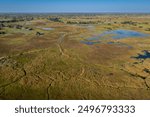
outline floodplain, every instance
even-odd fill
[[[54,99],[59,100],[71,99],[96,100],[102,99],[107,100],[120,99],[150,99],[150,14],[0,14],[0,99],[12,99],[16,100],[20,99],[25,100],[31,99],[35,100],[40,99],[50,100]]]

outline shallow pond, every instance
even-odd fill
[[[142,59],[146,59],[150,58],[150,52],[146,50],[145,51],[144,49],[143,54],[138,54],[138,56],[134,57],[131,58]]]
[[[41,28],[44,30],[51,31],[49,30],[54,30],[54,28]]]
[[[92,45],[102,43],[98,41],[97,42],[87,41],[86,41],[82,41],[80,42],[88,45]]]
[[[94,36],[90,38],[88,38],[83,41],[80,42],[88,45],[91,45],[96,44],[101,42],[98,41],[105,39],[115,39],[116,40],[128,38],[140,38],[150,36],[150,35],[134,31],[130,30],[125,30],[119,29],[121,30],[116,30],[106,31],[102,33],[99,35]],[[109,42],[111,43],[107,43],[110,44],[115,44],[113,43]]]
[[[121,30],[116,30],[106,31],[101,34],[87,39],[88,40],[93,40],[106,39],[104,38],[108,39],[106,38],[119,39],[129,38],[133,38],[137,37],[138,38],[143,37],[150,36],[150,35],[138,32],[130,30],[125,30],[119,29]]]
[[[147,34],[146,34],[134,31],[130,30],[116,30],[112,31],[104,32],[105,33],[101,35],[113,34],[115,35],[111,37],[114,39],[121,39],[126,38],[139,37],[145,37],[149,35]]]

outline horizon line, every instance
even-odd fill
[[[23,13],[21,14],[33,14],[31,13],[40,14],[77,14],[75,13],[84,14],[82,13],[89,14],[87,13],[94,14],[150,14],[150,12],[0,12],[0,15],[2,13],[6,14],[4,13],[9,14],[13,14],[14,13],[19,14]]]

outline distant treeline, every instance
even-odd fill
[[[20,17],[15,17],[11,19],[9,19],[5,18],[1,20],[0,19],[0,23],[10,23],[24,21],[30,21],[34,19],[33,17],[22,17],[24,18]]]
[[[59,22],[69,24],[98,24],[103,22],[100,21],[67,21],[62,19],[64,18],[59,18],[55,17],[53,18],[48,18],[48,20],[55,22]]]
[[[96,24],[103,23],[101,21],[67,21],[67,24]]]
[[[48,20],[56,22],[63,22],[61,23],[65,22],[60,18],[48,18]]]

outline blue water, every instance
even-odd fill
[[[125,30],[119,29],[121,30],[116,30],[106,31],[100,34],[101,35],[94,36],[90,38],[88,38],[83,41],[80,42],[88,45],[91,45],[100,43],[100,40],[105,39],[114,39],[116,40],[128,38],[141,38],[145,37],[150,36],[150,35],[134,31],[130,30]],[[108,45],[109,44],[117,44],[115,43],[110,42],[110,43],[108,41]],[[122,45],[121,43],[120,45]]]
[[[146,50],[145,51],[144,49],[143,54],[138,54],[138,56],[134,57],[131,58],[142,59],[146,59],[150,58],[150,52]]]
[[[41,28],[44,30],[48,30],[49,31],[54,29],[52,28]]]
[[[121,30],[116,30],[106,31],[101,34],[87,39],[88,40],[96,40],[108,38],[107,36],[109,36],[109,38],[116,39],[132,38],[136,38],[134,37],[140,38],[150,36],[150,35],[138,32],[130,30],[125,30],[119,29]]]
[[[115,30],[113,31],[104,32],[102,35],[113,34],[115,35],[111,37],[114,39],[119,39],[128,38],[141,37],[145,37],[149,35],[142,33],[134,31],[128,30]]]
[[[82,41],[80,42],[88,45],[90,45],[99,44],[100,42],[99,41],[95,42],[89,41]]]

